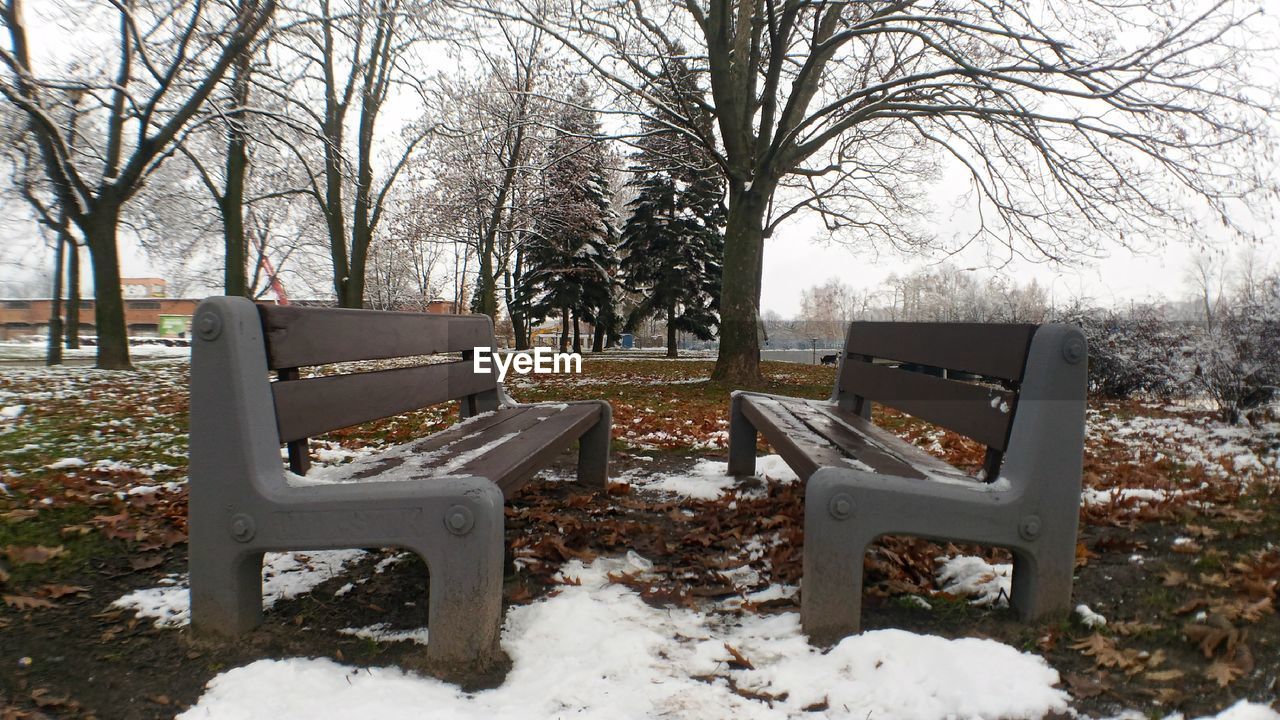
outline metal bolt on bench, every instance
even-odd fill
[[[856,322],[849,329],[832,399],[818,401],[738,391],[731,398],[729,472],[736,475],[753,474],[757,433],[762,435],[807,484],[801,622],[813,642],[826,643],[859,631],[864,555],[869,544],[880,535],[901,534],[1006,547],[1014,554],[1011,602],[1025,621],[1069,610],[1080,498],[1085,407],[1087,348],[1080,329],[1065,325]],[[871,423],[871,404],[879,402],[971,438],[987,446],[983,483]]]
[[[476,374],[465,358],[477,346],[494,347],[492,322],[484,315],[458,316],[320,308],[257,306],[245,298],[221,297],[206,299],[197,309],[191,373],[189,542],[192,627],[197,631],[233,636],[255,628],[262,620],[261,564],[264,551],[399,546],[423,556],[430,574],[428,662],[483,668],[498,656],[503,564],[503,501],[573,443],[579,441],[578,480],[601,488],[606,484],[611,420],[611,407],[604,401],[522,405],[509,401],[493,374]],[[307,473],[307,437],[451,400],[459,400],[465,422],[408,444],[329,471],[324,484],[292,483],[286,478],[279,448],[287,443],[293,472]],[[461,352],[465,360],[300,379],[298,368],[356,361],[411,357]]]

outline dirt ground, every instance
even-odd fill
[[[305,595],[275,604],[261,628],[236,643],[194,640],[188,629],[157,629],[126,611],[107,608],[109,601],[135,588],[155,586],[167,574],[185,572],[185,544],[166,550],[162,564],[139,571],[131,566],[128,553],[106,556],[60,579],[63,584],[90,588],[43,610],[0,609],[6,667],[0,674],[0,717],[168,718],[196,701],[208,680],[221,671],[259,659],[296,656],[329,657],[353,665],[412,665],[420,648],[411,643],[379,643],[336,633],[339,628],[385,623],[394,629],[426,626],[426,567],[408,553],[381,573],[374,567],[393,550],[371,555],[346,574]],[[1280,619],[1267,612],[1246,631],[1254,669],[1225,687],[1205,676],[1205,652],[1186,636],[1204,586],[1191,580],[1172,585],[1163,578],[1197,578],[1268,547],[1267,538],[1280,537],[1280,502],[1272,495],[1243,501],[1266,517],[1248,526],[1230,518],[1205,518],[1204,531],[1221,533],[1215,547],[1221,560],[1175,551],[1173,541],[1187,532],[1178,522],[1144,522],[1131,528],[1084,525],[1080,542],[1091,552],[1076,576],[1075,598],[1110,619],[1111,636],[1096,635],[1073,618],[1033,625],[1021,624],[1010,610],[974,607],[963,598],[931,597],[928,611],[886,590],[893,574],[873,566],[864,616],[865,628],[898,628],[950,637],[987,637],[1042,654],[1061,673],[1079,712],[1102,718],[1125,709],[1148,708],[1153,716],[1179,711],[1191,716],[1218,711],[1240,697],[1269,702],[1280,690]],[[673,512],[671,499],[587,492],[565,481],[535,483],[511,504],[508,535],[515,546],[528,548],[553,539],[531,556],[553,562],[635,549],[662,567],[679,567],[707,554],[700,540],[717,524],[720,537],[733,532],[715,512],[689,517]],[[734,594],[706,572],[700,582],[647,594],[651,603],[673,605]],[[555,588],[547,572],[508,576],[506,602],[529,602]],[[693,460],[679,453],[667,453],[641,464],[647,469],[687,470]],[[800,518],[792,493],[782,491],[763,503],[778,516]],[[1114,659],[1085,654],[1076,646],[1093,637],[1113,638]],[[550,535],[543,524],[528,519],[550,513],[569,532]],[[780,559],[774,578],[794,581],[796,558]],[[795,612],[797,603],[787,599],[754,609],[758,612]],[[370,579],[340,598],[333,593],[350,576]],[[639,466],[632,455],[620,454],[615,469],[622,471]],[[748,531],[747,517],[761,517],[762,505],[737,516]],[[931,550],[918,541],[901,540],[917,555]],[[727,503],[691,503],[722,513]],[[476,685],[492,684],[496,678],[479,678]],[[1271,545],[1271,563],[1280,563]]]
[[[194,638],[188,629],[159,629],[110,603],[133,589],[155,587],[168,575],[186,571],[185,487],[166,494],[118,497],[89,492],[92,484],[113,479],[110,470],[13,474],[11,493],[0,498],[0,656],[0,720],[47,717],[168,718],[195,702],[210,677],[260,658],[328,657],[356,666],[417,665],[422,647],[409,642],[377,642],[337,633],[337,629],[387,623],[393,630],[427,625],[426,565],[411,555],[380,549],[310,593],[274,604],[261,628],[233,643]],[[1192,493],[1165,500],[1117,499],[1083,508],[1074,599],[1108,618],[1105,628],[1087,628],[1078,616],[1027,625],[1005,608],[979,607],[938,590],[935,557],[960,552],[1002,560],[1000,550],[942,547],[913,538],[884,538],[868,556],[863,627],[896,628],[951,637],[987,637],[1042,655],[1060,673],[1077,712],[1100,718],[1133,708],[1155,718],[1180,711],[1189,717],[1220,711],[1242,697],[1273,705],[1280,694],[1280,619],[1273,610],[1280,573],[1280,490],[1274,482],[1227,486],[1204,482]],[[556,479],[572,475],[573,456],[563,456],[546,480],[533,482],[508,504],[507,531],[510,557],[521,559],[519,573],[512,562],[505,588],[506,605],[530,603],[558,589],[554,571],[566,561],[635,551],[654,562],[654,572],[672,580],[633,586],[646,601],[657,606],[697,606],[775,584],[798,585],[803,544],[802,489],[799,484],[757,483],[710,501],[671,497],[625,483],[632,473],[688,472],[700,458],[725,458],[721,449],[692,449],[686,432],[715,433],[723,426],[724,392],[702,386],[673,386],[670,399],[633,381],[614,401],[617,439],[612,476],[623,481],[596,493]],[[1121,487],[1130,477],[1150,482],[1150,472],[1195,482],[1193,470],[1132,457],[1129,449],[1098,446],[1087,455],[1086,484]],[[738,587],[721,571],[743,563],[745,540],[769,533],[783,540],[752,565],[760,574],[755,588]],[[823,370],[792,370],[771,390],[820,396],[830,381]],[[175,420],[169,425],[150,420],[163,436],[182,436],[185,405],[152,399],[148,406]],[[337,438],[344,444],[398,440],[405,428],[388,425]],[[525,399],[599,395],[600,388],[525,388]],[[938,447],[958,466],[973,461],[973,449],[943,436]],[[797,612],[798,599],[746,603],[739,612]],[[32,452],[31,436],[0,434],[0,452]],[[70,404],[49,421],[71,427],[84,409]],[[50,558],[20,558],[21,550],[60,547]],[[502,681],[499,674],[469,679],[477,688]],[[365,580],[337,597],[334,591],[354,578]],[[56,453],[26,461],[45,468]],[[184,468],[162,470],[157,477],[177,477]],[[892,428],[899,419],[879,417]]]

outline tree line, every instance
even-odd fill
[[[910,248],[962,240],[1068,261],[1110,239],[1125,240],[1194,228],[1187,201],[1228,216],[1227,205],[1263,189],[1270,106],[1265,88],[1250,78],[1251,36],[1265,21],[1259,1],[1217,0],[1182,10],[1088,0],[1038,15],[1014,0],[923,4],[907,0],[703,0],[674,4],[648,0],[598,7],[583,0],[322,0],[288,7],[271,0],[59,0],[40,9],[78,20],[77,43],[53,58],[36,53],[23,0],[3,0],[0,91],[11,160],[25,199],[71,261],[86,247],[94,283],[99,367],[129,366],[120,284],[120,232],[136,233],[153,256],[207,276],[206,263],[217,263],[225,292],[253,296],[324,269],[328,293],[342,307],[383,306],[431,296],[443,275],[474,310],[509,319],[518,346],[544,317],[560,318],[563,346],[578,323],[591,323],[597,348],[646,317],[662,317],[669,329],[720,339],[715,378],[742,384],[759,379],[759,297],[765,239],[794,216],[816,214],[835,235]],[[949,167],[965,175],[982,221],[962,239],[932,229],[928,183]],[[221,231],[220,247],[206,243],[211,214]]]

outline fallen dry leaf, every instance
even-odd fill
[[[17,610],[51,608],[55,605],[47,599],[27,596],[12,595],[3,595],[3,600],[6,605]]]
[[[724,648],[729,652],[732,657],[728,662],[729,666],[738,669],[754,670],[754,665],[734,647],[727,643],[724,643]]]
[[[1243,675],[1242,669],[1233,664],[1219,660],[1211,663],[1205,672],[1205,677],[1217,682],[1219,686],[1225,688]]]
[[[46,584],[39,589],[40,594],[50,598],[57,599],[70,595],[81,594],[88,594],[90,588],[83,586],[78,586],[63,584]]]
[[[11,545],[4,547],[4,553],[14,565],[35,564],[43,564],[53,559],[66,555],[67,553],[63,546],[49,547],[40,545],[23,547]]]

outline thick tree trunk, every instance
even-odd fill
[[[605,329],[604,324],[599,322],[594,326],[593,335],[592,352],[597,353],[602,352],[604,348],[605,336]]]
[[[582,350],[580,326],[578,313],[575,310],[573,317],[573,352],[576,353],[581,354]]]
[[[763,253],[763,224],[769,196],[768,187],[732,193],[726,228],[721,299],[721,314],[719,354],[712,376],[712,380],[734,385],[751,385],[761,382],[758,325]]]
[[[95,319],[97,339],[97,369],[132,370],[130,358],[119,267],[118,247],[116,238],[120,209],[119,205],[106,205],[100,200],[93,213],[86,218],[85,237],[89,249],[94,281],[95,303]]]
[[[68,244],[68,299],[67,316],[65,329],[66,339],[65,345],[67,349],[79,349],[80,311],[81,298],[80,291],[80,272],[79,247],[69,233],[65,238]]]
[[[517,350],[529,349],[530,345],[531,321],[526,315],[522,308],[518,308],[515,300],[514,289],[519,285],[523,268],[523,247],[517,246],[515,254],[515,271],[508,270],[505,294],[508,311],[511,319],[515,344]]]

